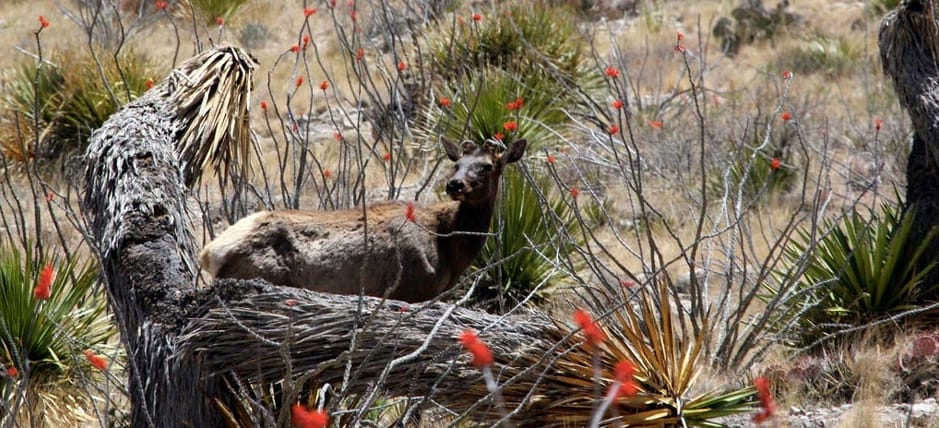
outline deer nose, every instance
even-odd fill
[[[451,193],[458,192],[464,189],[465,185],[463,181],[457,179],[453,179],[448,182],[446,186],[446,192]]]

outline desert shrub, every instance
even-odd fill
[[[741,46],[764,40],[772,40],[778,34],[802,20],[800,16],[787,11],[788,2],[780,2],[774,10],[767,10],[761,0],[744,2],[733,10],[730,17],[722,17],[718,19],[712,30],[713,35],[720,39],[722,51],[730,55],[736,54]]]
[[[58,260],[48,256],[5,245],[0,248],[0,368],[16,367],[17,376],[0,376],[0,400],[7,404],[0,409],[0,421],[9,415],[11,421],[27,419],[42,426],[80,426],[94,420],[92,414],[92,399],[104,399],[100,393],[88,387],[91,368],[82,351],[90,349],[99,354],[115,333],[107,314],[107,300],[101,287],[96,288],[98,271],[94,264]],[[39,301],[34,295],[34,289],[40,280],[41,272],[48,266],[52,271],[49,299]]]
[[[253,22],[246,24],[239,29],[238,38],[241,45],[248,49],[257,49],[263,46],[271,37],[271,33],[268,27],[262,23]]]
[[[441,134],[453,140],[469,139],[479,144],[493,138],[509,141],[524,138],[529,140],[529,153],[533,153],[556,139],[554,128],[566,122],[566,117],[556,99],[556,93],[551,92],[553,85],[542,76],[514,76],[499,70],[475,71],[453,85],[453,91],[446,96],[449,106],[436,105],[429,107],[425,113],[427,119],[421,128],[423,132],[429,135]]]
[[[751,412],[756,406],[754,402],[755,390],[751,387],[732,388],[724,390],[711,386],[698,389],[696,383],[706,365],[702,360],[702,349],[709,333],[706,328],[693,335],[677,327],[678,320],[672,316],[671,294],[663,281],[656,281],[635,296],[637,303],[627,302],[617,307],[609,316],[611,327],[607,332],[610,338],[610,351],[616,361],[629,361],[635,363],[639,394],[621,401],[629,410],[620,421],[628,426],[644,426],[648,424],[661,424],[665,426],[722,426],[712,419],[728,415]]]
[[[711,174],[711,195],[722,195],[727,191],[735,197],[739,195],[750,204],[757,198],[773,196],[791,189],[797,177],[795,168],[783,155],[783,151],[771,148],[760,151],[748,146],[738,150],[730,160],[730,167]]]
[[[5,129],[2,133],[6,136],[0,149],[11,160],[21,162],[35,159],[41,162],[60,160],[67,156],[83,151],[91,132],[99,126],[122,105],[130,101],[146,90],[148,78],[154,74],[147,59],[131,51],[119,56],[120,67],[110,62],[103,63],[105,82],[101,77],[94,59],[86,54],[69,52],[53,55],[49,63],[39,66],[34,62],[22,63],[16,68],[1,101],[9,114],[19,115],[21,119],[17,121],[10,117],[4,118]],[[40,131],[38,140],[33,138],[33,125]],[[19,128],[13,128],[18,121]]]
[[[239,8],[245,4],[247,0],[189,0],[190,5],[197,18],[201,18],[207,25],[215,25],[216,19],[221,18],[227,21],[237,12]]]
[[[813,73],[822,73],[833,76],[840,75],[856,68],[863,58],[863,46],[844,36],[828,36],[820,34],[815,34],[808,37],[800,44],[782,56],[789,64],[788,68],[798,73],[808,74]]]
[[[567,7],[525,2],[515,2],[496,10],[496,14],[480,16],[478,21],[467,19],[452,33],[448,27],[428,35],[430,61],[435,64],[448,81],[459,80],[459,76],[477,70],[492,67],[524,76],[542,75],[559,83],[553,95],[565,95],[569,84],[575,82],[582,88],[598,88],[602,81],[593,64],[586,41],[579,32],[576,21],[570,18],[574,15]]]
[[[493,301],[506,304],[509,308],[529,297],[532,303],[542,302],[551,292],[560,273],[555,267],[566,259],[582,241],[579,225],[573,209],[556,191],[551,191],[554,183],[546,177],[537,178],[531,183],[517,170],[508,170],[504,175],[503,193],[497,205],[494,228],[498,228],[500,233],[486,240],[485,246],[476,260],[481,268],[492,265],[489,275],[491,280],[476,289],[475,299],[479,301]]]
[[[32,377],[61,373],[72,365],[72,358],[83,350],[106,342],[114,333],[106,314],[106,300],[102,290],[94,287],[97,280],[97,267],[89,263],[81,264],[56,260],[44,255],[34,255],[32,251],[26,251],[6,246],[0,249],[0,321],[1,365],[13,364],[22,369],[27,366]],[[39,280],[40,272],[47,266],[52,266],[51,294],[48,300],[37,300],[34,296],[34,288]]]
[[[822,223],[819,232],[806,227],[798,231],[797,237],[785,250],[789,266],[799,266],[805,271],[798,277],[797,288],[802,298],[795,299],[788,311],[781,311],[777,319],[780,326],[794,325],[792,344],[799,347],[810,346],[842,330],[865,324],[883,317],[916,308],[920,294],[934,294],[939,284],[926,284],[922,281],[935,265],[919,270],[920,261],[935,236],[935,232],[925,236],[912,236],[913,215],[890,203],[883,203],[880,214],[872,212],[865,216],[854,210],[839,220],[829,220]],[[792,277],[793,268],[777,274],[779,282]],[[770,286],[770,295],[776,291]]]

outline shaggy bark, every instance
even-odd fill
[[[900,103],[910,116],[913,129],[913,146],[908,159],[906,176],[907,180],[906,201],[908,208],[915,216],[913,236],[925,236],[939,224],[939,67],[937,63],[939,47],[939,23],[936,19],[934,2],[929,0],[905,0],[883,19],[879,36],[879,46],[884,73],[893,80]],[[939,260],[939,241],[934,241],[926,253],[933,257],[923,257],[924,264]],[[930,284],[939,281],[939,269],[934,269],[926,279]],[[939,296],[921,296],[925,299],[931,299]]]
[[[549,403],[559,403],[551,411],[590,414],[592,383],[580,381],[584,364],[556,363],[558,353],[576,356],[590,368],[590,355],[568,340],[564,330],[539,313],[505,318],[442,304],[409,307],[399,302],[327,294],[274,286],[262,281],[222,281],[202,290],[194,286],[193,246],[190,238],[183,176],[175,149],[180,130],[171,105],[156,95],[147,95],[113,115],[93,136],[87,154],[84,209],[101,262],[102,274],[129,359],[129,390],[132,407],[132,427],[225,426],[226,419],[218,404],[234,409],[244,402],[228,386],[244,381],[262,384],[304,377],[339,384],[348,362],[353,369],[345,394],[377,391],[383,395],[433,395],[433,402],[455,412],[471,412],[475,417],[495,416],[479,370],[468,366],[455,337],[466,328],[482,331],[497,357],[497,376],[510,409],[517,411],[515,418],[534,424],[551,416],[544,409]],[[571,399],[573,391],[582,391],[584,399]]]

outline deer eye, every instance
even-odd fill
[[[493,166],[492,164],[483,164],[481,167],[481,168],[484,172],[488,172],[492,170]]]

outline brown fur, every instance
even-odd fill
[[[414,302],[429,300],[453,287],[485,243],[501,174],[505,165],[520,159],[527,143],[522,140],[516,142],[501,156],[473,146],[465,156],[455,144],[445,142],[448,156],[456,162],[456,171],[448,183],[447,191],[454,201],[425,205],[414,203],[414,222],[406,217],[409,201],[380,202],[363,209],[340,211],[304,211],[286,210],[255,213],[240,220],[207,245],[199,255],[203,269],[216,278],[262,278],[276,284],[340,294],[363,294]]]

